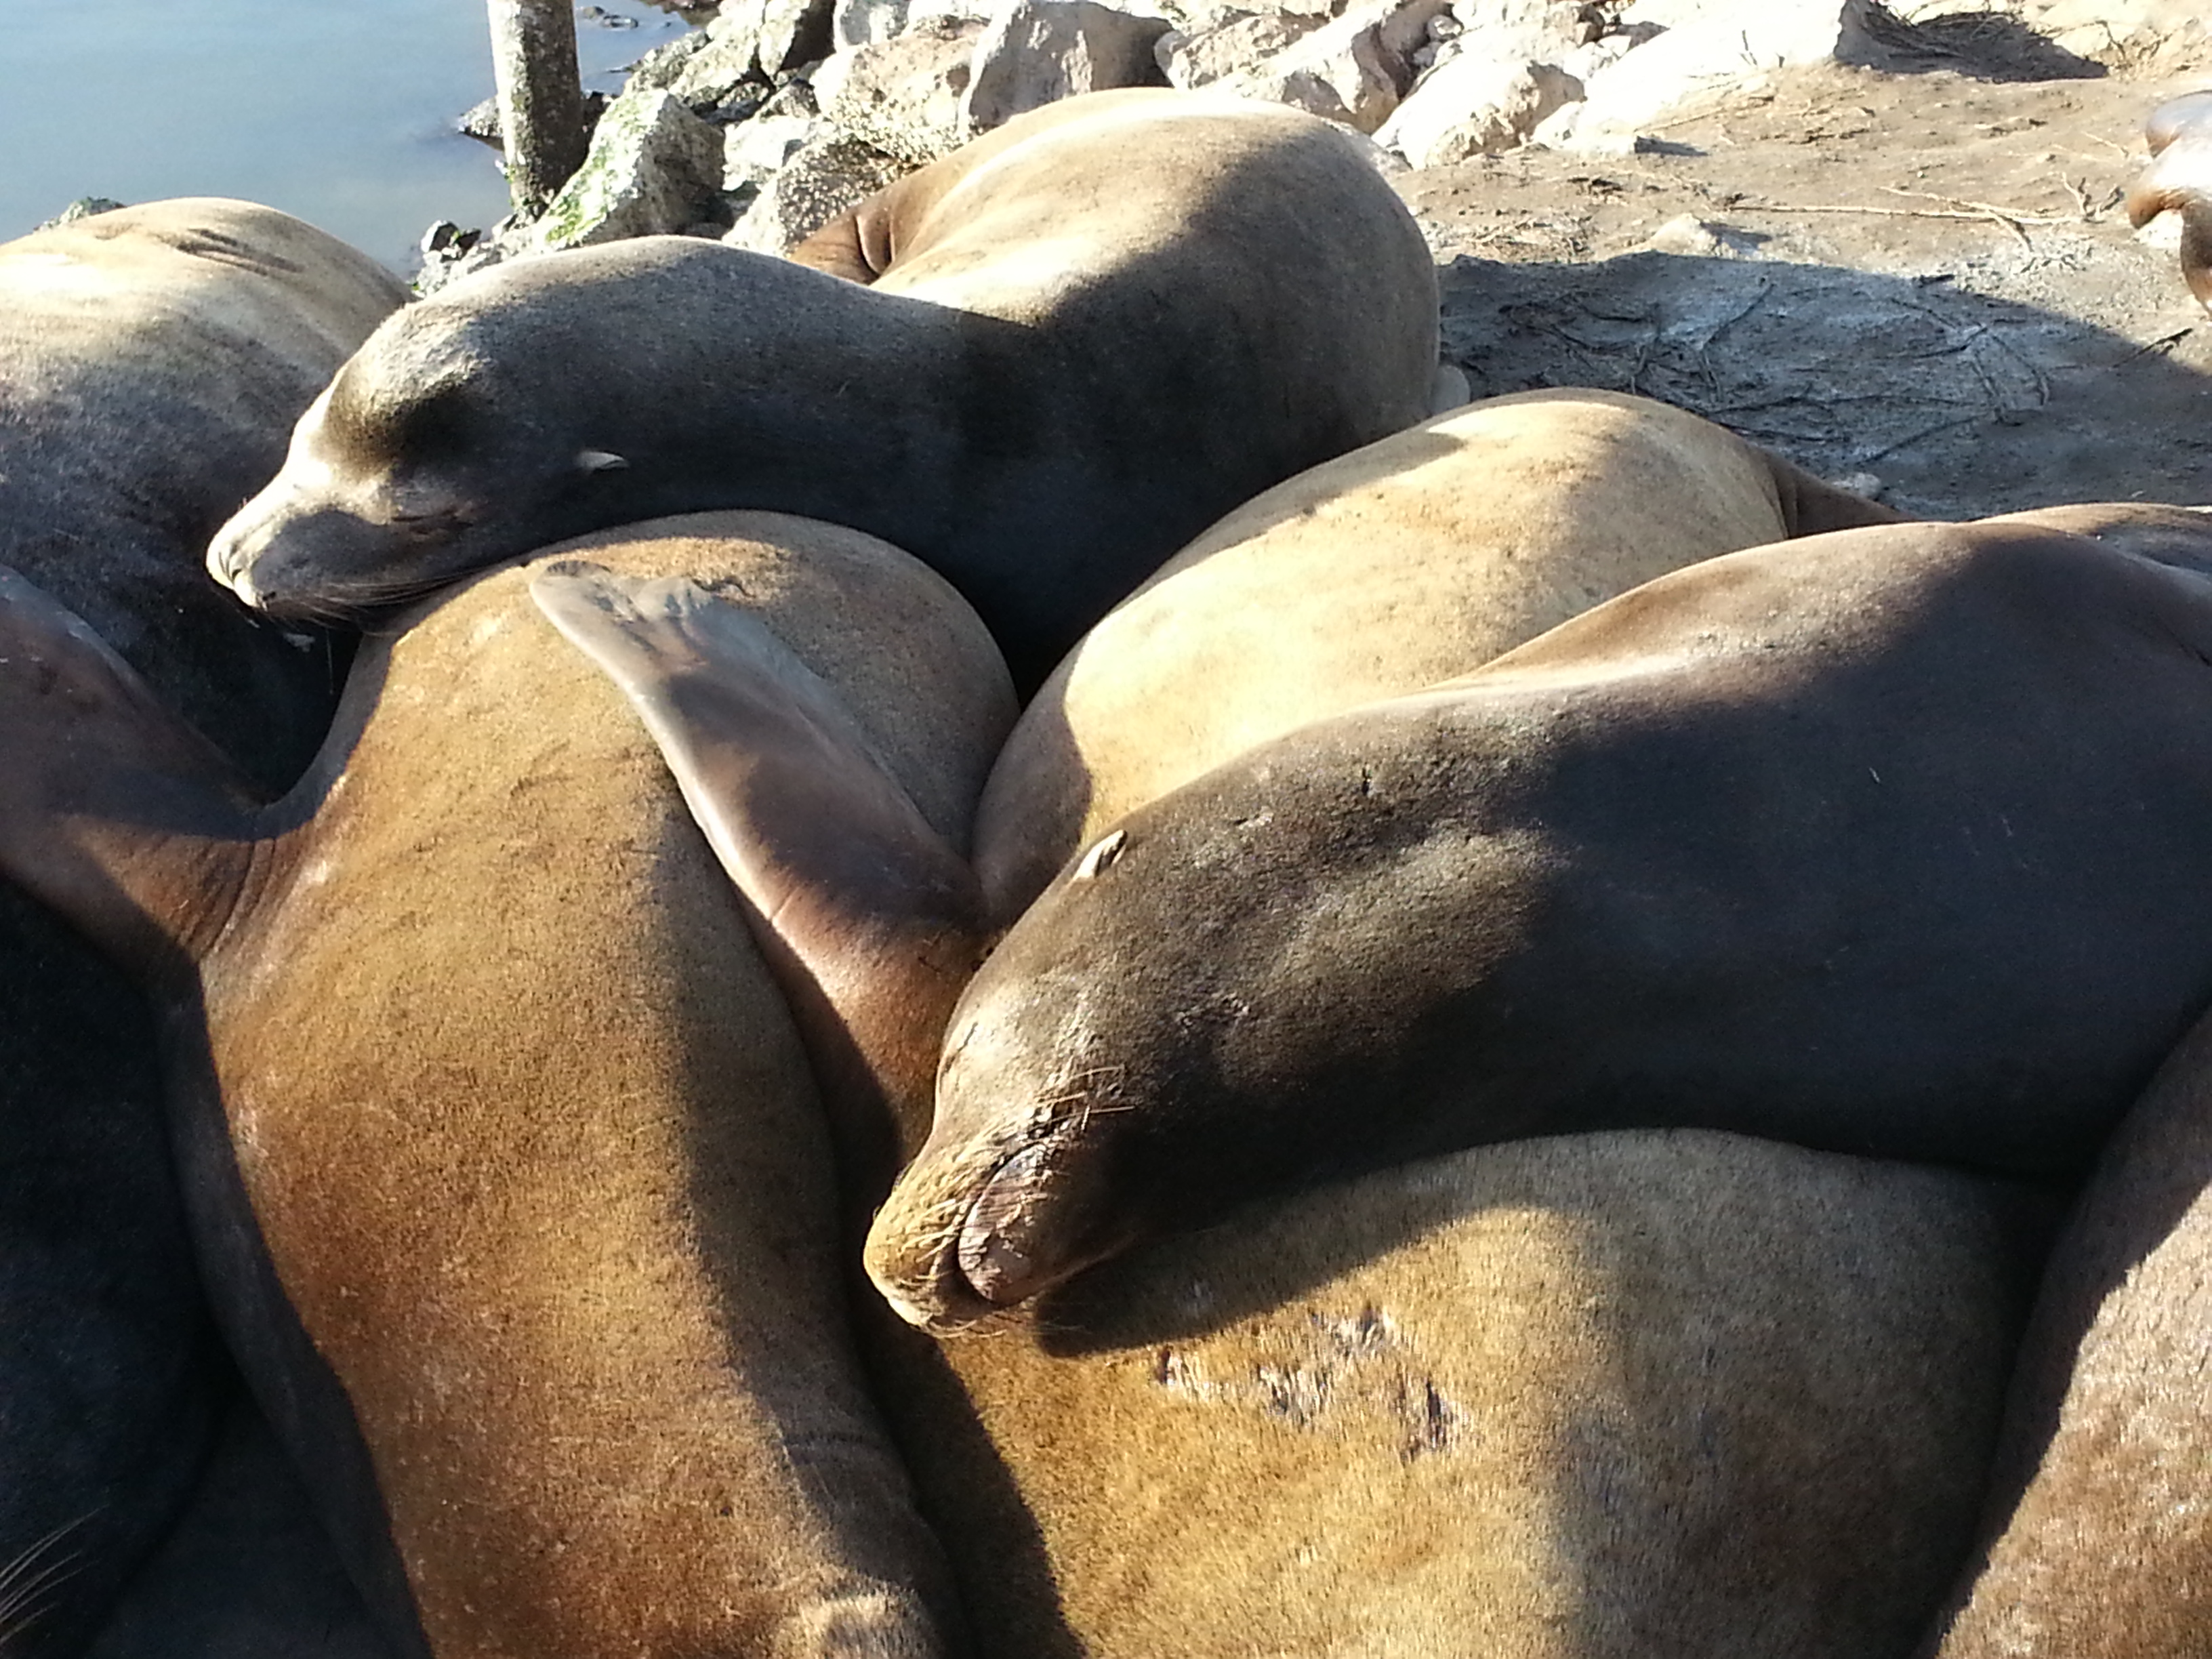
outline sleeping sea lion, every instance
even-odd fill
[[[1687,563],[1785,538],[1902,519],[1895,510],[1834,489],[1711,422],[1645,398],[1569,388],[1484,399],[1314,468],[1241,506],[1188,546],[1090,630],[1024,712],[988,783],[977,820],[977,869],[994,920],[1009,924],[1067,860],[1127,813],[1258,744],[1344,709],[1467,672],[1599,602]]]
[[[2212,1019],[2195,1026],[2116,1131],[2054,1249],[2021,1355],[1993,1482],[1992,1541],[1961,1584],[1953,1608],[1923,1651],[1945,1659],[2190,1659],[2212,1650],[2212,1418],[2206,1411],[2205,1369],[2212,1345]]]
[[[404,296],[402,284],[365,256],[288,216],[240,202],[193,198],[114,211],[0,245],[0,561],[27,572],[94,623],[158,691],[274,787],[298,775],[326,726],[337,692],[324,647],[288,640],[209,586],[200,568],[207,538],[282,459],[287,430],[338,365]],[[228,1390],[191,1264],[161,1108],[161,1079],[148,1012],[135,990],[64,927],[0,882],[0,1648],[16,1659],[77,1654],[190,1494]]]
[[[870,1347],[882,1397],[961,1580],[980,1652],[1021,1659],[1234,1659],[1258,1651],[1425,1659],[1652,1659],[1657,1656],[1856,1659],[1909,1641],[1967,1544],[2037,1231],[2000,1184],[1716,1135],[1660,1132],[1480,1149],[1241,1212],[1214,1230],[1106,1265],[1025,1326],[937,1346],[876,1306]],[[622,581],[552,568],[533,583],[542,606],[624,687],[660,744],[793,999],[851,1012],[804,1027],[817,1073],[858,1112],[889,1110],[909,1148],[927,1132],[935,1042],[884,1041],[884,1010],[939,1019],[973,965],[982,904],[965,865],[849,731],[834,695],[779,669],[774,639],[703,592],[678,603],[625,604]],[[862,1221],[884,1188],[861,1182],[846,1201]]]
[[[1000,942],[951,1017],[929,1140],[874,1223],[870,1269],[896,1303],[922,1320],[957,1323],[1019,1301],[1143,1237],[1204,1224],[1243,1198],[1476,1143],[1587,1128],[1696,1126],[2030,1177],[2073,1178],[2212,989],[2212,578],[2021,516],[1986,525],[1875,526],[1727,556],[1647,583],[1461,679],[1299,728],[1130,814],[1064,872]],[[2212,567],[2212,521],[2172,510],[2118,507],[2109,520],[2150,519]]]
[[[894,185],[850,223],[871,250],[872,284],[692,238],[643,238],[498,266],[404,312],[370,339],[301,421],[283,471],[216,538],[210,569],[271,616],[361,615],[568,534],[659,514],[721,507],[772,507],[860,526],[913,552],[948,576],[985,619],[1022,684],[1034,686],[1086,625],[1207,522],[1281,478],[1425,416],[1437,344],[1435,274],[1418,228],[1348,133],[1298,111],[1218,96],[1144,88],[1073,98],[1022,117]]]
[[[0,866],[146,978],[163,1011],[187,1197],[224,1330],[396,1650],[448,1659],[833,1656],[926,1659],[950,1620],[939,1563],[857,1375],[840,1310],[828,1150],[803,1054],[721,876],[627,706],[542,621],[517,569],[478,581],[366,650],[317,764],[284,800],[264,809],[82,629],[15,580],[0,597],[0,767],[22,784],[0,801]],[[562,549],[635,575],[683,568],[738,594],[852,707],[937,834],[955,845],[1013,705],[989,641],[939,578],[860,533],[756,514],[635,529]]]
[[[2129,189],[2125,204],[2130,224],[2140,229],[2161,213],[2172,210],[2181,216],[2180,260],[2185,278],[2197,301],[2212,310],[2212,88],[2183,94],[2160,106],[2147,118],[2146,135],[2152,159]]]

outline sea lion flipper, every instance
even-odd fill
[[[927,824],[835,692],[752,614],[683,580],[635,580],[571,561],[540,571],[531,590],[550,621],[623,689],[660,747],[694,816],[747,903],[756,933],[799,1018],[819,1074],[837,1109],[880,1113],[880,1105],[853,1103],[851,1091],[880,1091],[919,1133],[925,1127],[938,1044],[951,1002],[981,957],[981,896],[968,863]]]
[[[131,667],[87,623],[13,569],[0,565],[0,870],[127,964],[173,963],[175,949],[193,950],[198,922],[228,913],[222,888],[241,877],[248,858],[246,818],[252,795],[228,759],[161,703]]]

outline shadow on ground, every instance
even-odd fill
[[[1548,386],[1588,386],[1638,392],[1705,415],[1832,480],[1872,473],[1892,503],[1919,515],[1960,519],[2073,501],[2142,499],[2195,504],[2212,501],[2212,376],[2168,359],[2172,340],[2141,344],[2073,317],[1963,289],[1948,276],[1895,276],[1828,266],[1644,252],[1588,264],[1495,263],[1463,256],[1441,269],[1445,356],[1463,366],[1477,398]]]

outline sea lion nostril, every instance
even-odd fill
[[[1040,1275],[1039,1248],[1043,1223],[1049,1219],[1050,1207],[1042,1187],[1049,1171],[1049,1146],[1039,1145],[1024,1149],[1002,1164],[971,1204],[957,1242],[957,1264],[969,1285],[988,1302],[1002,1305],[1020,1302],[1034,1292]]]

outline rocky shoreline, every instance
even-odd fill
[[[987,12],[970,0],[734,0],[704,23],[639,59],[621,93],[599,109],[588,160],[539,219],[477,230],[441,222],[424,236],[422,292],[508,257],[653,233],[717,236],[756,251],[780,252],[877,189],[1022,112],[1082,92],[1131,85],[1212,87],[1304,108],[1371,137],[1385,170],[1436,168],[1530,146],[1601,157],[1667,152],[1677,119],[1781,70],[1824,64],[1917,70],[1996,54],[2000,78],[2053,79],[2212,64],[2212,26],[2179,0],[2131,0],[2119,7],[2063,0],[2003,13],[1924,5],[1909,21],[1872,0],[1159,0],[1002,1]],[[463,131],[496,143],[496,113],[483,106],[462,118]]]

